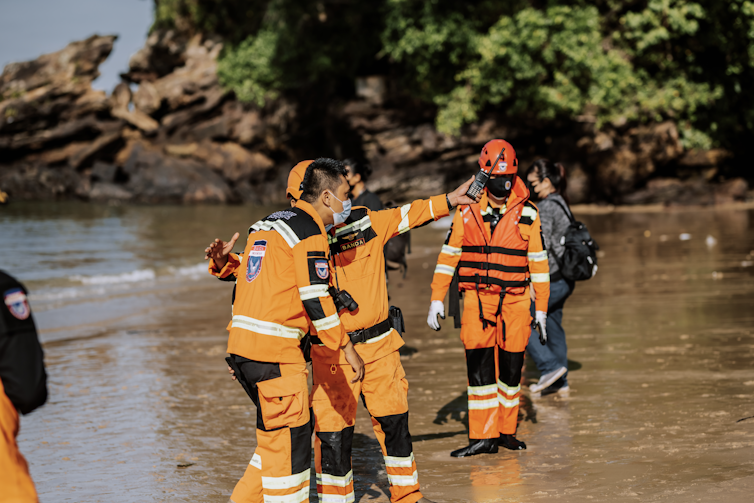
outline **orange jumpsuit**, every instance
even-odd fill
[[[413,503],[422,498],[408,425],[407,382],[398,351],[404,344],[400,333],[385,324],[389,311],[383,247],[390,238],[449,214],[445,194],[426,200],[418,200],[398,208],[375,211],[356,206],[344,225],[330,231],[331,266],[335,282],[339,288],[350,293],[359,306],[355,311],[342,310],[340,314],[343,325],[350,334],[364,334],[366,328],[373,337],[354,345],[365,364],[365,381],[352,384],[353,371],[342,355],[322,345],[312,344],[313,379],[312,402],[315,419],[315,462],[319,500],[324,503],[348,503],[354,501],[351,449],[358,397],[362,399],[372,418],[372,424],[383,454],[393,502]]]
[[[460,208],[456,213],[445,243],[439,256],[432,283],[432,300],[442,301],[458,269],[459,289],[465,293],[460,337],[466,350],[468,381],[469,436],[471,440],[496,438],[501,434],[515,434],[519,404],[521,372],[531,326],[529,283],[535,288],[537,310],[546,312],[549,295],[549,268],[537,209],[528,199],[528,190],[518,176],[505,206],[499,211],[489,206],[486,191],[478,204]],[[495,230],[491,233],[491,223],[496,221]]]
[[[16,439],[19,428],[19,413],[6,395],[1,380],[0,383],[0,503],[34,503],[38,501],[36,491],[28,470],[28,466],[16,443]]]
[[[311,449],[311,432],[306,365],[299,343],[311,326],[315,327],[325,347],[337,353],[349,340],[329,295],[330,271],[327,259],[328,246],[323,223],[311,205],[300,200],[296,208],[275,212],[252,226],[243,255],[230,254],[227,264],[221,268],[210,262],[210,273],[222,279],[234,274],[238,278],[227,350],[243,375],[238,375],[257,408],[257,447],[243,477],[237,484],[231,496],[234,503],[272,501],[291,503],[307,502],[309,494]]]

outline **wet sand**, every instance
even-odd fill
[[[407,279],[391,272],[391,301],[403,309],[408,329],[403,360],[409,380],[410,425],[424,495],[439,501],[607,501],[750,501],[754,490],[754,416],[754,392],[754,211],[709,210],[581,215],[602,248],[599,273],[594,279],[580,284],[566,304],[564,319],[569,345],[571,395],[530,398],[526,386],[518,435],[528,443],[528,450],[462,459],[449,458],[450,451],[467,443],[464,352],[450,318],[436,334],[425,325],[431,275],[446,230],[434,225],[414,232]],[[87,321],[86,337],[77,337],[76,320],[66,320],[66,337],[54,336],[57,316],[42,313],[51,398],[46,406],[23,419],[19,445],[27,458],[42,501],[225,501],[254,451],[254,408],[238,384],[229,380],[224,362],[231,285],[203,277],[167,282],[122,296],[127,306],[142,306],[104,323]],[[387,478],[367,414],[359,409],[353,455],[356,501],[388,502]],[[235,209],[207,209],[191,236],[181,232],[180,247],[202,246],[215,226],[222,236],[249,226],[248,215]],[[155,231],[154,225],[141,236],[155,251],[166,250],[178,229],[185,229],[185,217],[169,212]],[[526,384],[539,376],[528,361]],[[705,243],[708,234],[717,241],[712,247]]]

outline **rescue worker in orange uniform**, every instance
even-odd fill
[[[438,317],[445,317],[443,301],[452,281],[464,295],[464,306],[460,336],[466,350],[468,378],[468,409],[470,445],[450,453],[453,458],[497,452],[499,445],[512,450],[526,449],[525,443],[515,438],[519,404],[521,372],[532,319],[530,313],[530,287],[534,287],[536,319],[544,328],[549,294],[549,268],[537,207],[529,201],[529,191],[517,174],[518,164],[515,151],[507,141],[496,139],[485,144],[479,159],[479,166],[491,174],[480,203],[458,208],[445,243],[442,248],[433,277],[431,302],[428,319],[429,327],[440,330]]]
[[[218,277],[238,276],[237,288],[227,350],[237,378],[257,407],[257,447],[243,476],[230,496],[234,503],[272,501],[296,503],[308,502],[310,477],[311,431],[306,366],[300,346],[301,340],[312,326],[324,345],[350,365],[354,383],[364,378],[364,366],[340,322],[333,300],[329,295],[330,271],[327,259],[328,249],[325,226],[333,225],[347,210],[340,201],[346,199],[348,190],[344,169],[339,162],[331,159],[317,159],[309,166],[304,188],[309,197],[289,210],[275,212],[251,226],[243,255],[230,253],[239,233],[227,243],[216,239],[205,251],[210,273]]]
[[[312,403],[315,420],[315,462],[319,500],[323,503],[350,503],[354,501],[354,492],[351,451],[358,400],[360,396],[371,417],[374,431],[383,453],[393,503],[429,502],[421,493],[408,425],[407,382],[398,351],[404,343],[398,328],[402,331],[402,318],[399,311],[388,304],[383,248],[389,239],[449,214],[453,206],[475,202],[465,195],[473,178],[452,193],[435,196],[427,200],[417,200],[397,208],[373,211],[365,207],[354,207],[346,221],[329,230],[331,272],[337,289],[348,292],[358,306],[344,306],[339,312],[341,321],[365,364],[365,380],[360,382],[352,380],[353,372],[341,355],[314,338],[311,351],[313,375]]]
[[[30,476],[27,463],[17,447],[16,438],[19,431],[19,413],[27,414],[44,404],[47,398],[46,375],[43,358],[43,352],[37,337],[36,329],[23,285],[4,272],[0,270],[0,295],[3,301],[0,305],[0,503],[36,503],[38,499],[34,484]]]

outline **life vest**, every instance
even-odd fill
[[[525,199],[518,199],[500,218],[491,237],[488,237],[480,204],[474,204],[464,208],[464,222],[463,241],[460,260],[457,267],[459,290],[472,290],[492,294],[522,294],[530,281],[530,277],[527,256],[529,243],[522,238],[518,225],[522,215]],[[492,209],[489,205],[485,212],[491,214]]]

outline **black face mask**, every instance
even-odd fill
[[[488,181],[486,186],[491,195],[499,199],[505,198],[510,194],[513,184],[515,175],[510,176],[500,176],[492,178]]]

